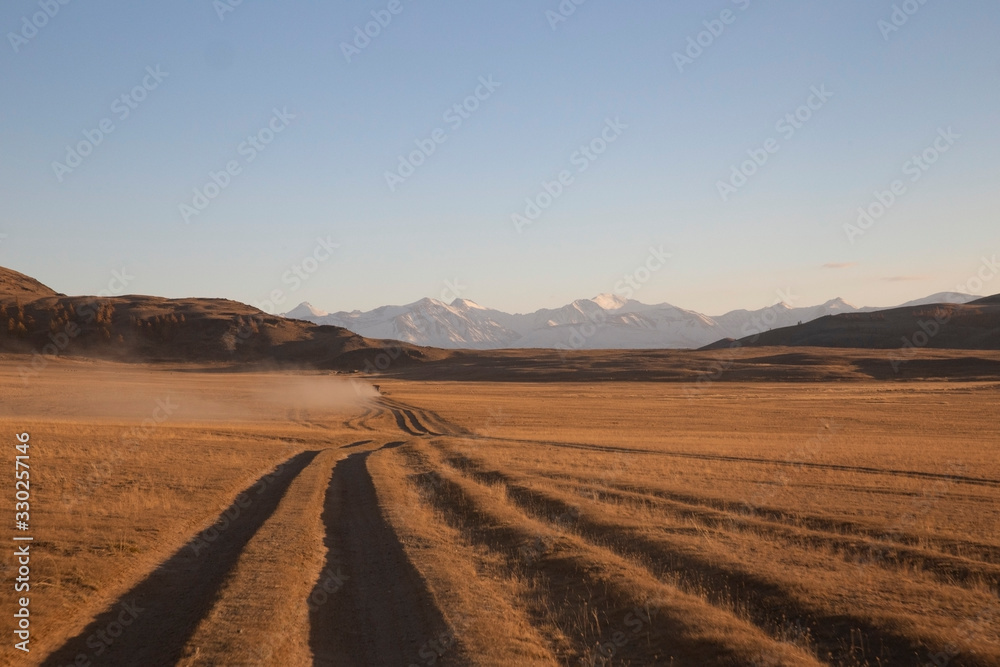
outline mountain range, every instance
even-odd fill
[[[422,308],[400,307],[375,310],[366,320],[383,323],[376,335],[394,334],[398,325],[407,336],[429,331],[448,341],[473,321],[480,346],[505,341],[548,341],[554,348],[490,349],[441,349],[360,336],[346,329],[272,315],[236,301],[214,298],[165,298],[145,295],[103,296],[66,296],[17,271],[0,267],[0,361],[12,364],[22,382],[29,382],[57,360],[110,360],[129,363],[205,364],[226,371],[272,368],[376,374],[409,379],[505,381],[678,381],[685,382],[770,380],[957,379],[994,382],[1000,380],[1000,295],[976,299],[963,305],[946,304],[949,295],[936,295],[893,309],[856,309],[838,300],[813,308],[792,309],[783,304],[753,312],[737,311],[714,319],[665,305],[655,307],[605,296],[527,315],[506,315],[465,301],[449,303],[417,302]],[[726,336],[700,349],[588,349],[628,335],[632,342],[664,341],[670,331],[685,333],[688,346],[735,329],[771,326],[775,328],[739,338]],[[801,325],[779,327],[781,323],[832,311]],[[436,330],[431,329],[430,315],[448,313]],[[308,309],[310,317],[331,317]]]
[[[839,298],[811,307],[793,307],[783,302],[759,310],[736,310],[717,316],[710,316],[664,303],[651,305],[609,294],[603,294],[591,299],[580,299],[557,309],[542,309],[528,314],[513,314],[481,306],[467,299],[456,299],[450,303],[428,298],[403,306],[385,306],[369,311],[327,313],[305,302],[285,314],[285,318],[341,327],[366,338],[398,340],[416,345],[449,349],[474,349],[535,348],[569,350],[580,349],[669,349],[700,348],[724,339],[741,339],[771,330],[810,322],[829,315],[870,312],[887,309],[874,307],[856,307]],[[979,297],[964,294],[938,293],[896,307],[911,307],[940,303],[966,303]]]

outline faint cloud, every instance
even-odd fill
[[[881,278],[882,281],[889,282],[895,282],[918,281],[927,280],[931,276],[923,275],[904,275],[900,276],[890,276]]]
[[[843,262],[839,263],[827,263],[822,266],[822,268],[827,269],[843,269],[858,266],[858,262]]]

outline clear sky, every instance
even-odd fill
[[[0,264],[34,276],[63,293],[121,291],[113,273],[125,270],[128,293],[225,297],[259,305],[281,289],[280,313],[305,300],[327,310],[347,310],[459,295],[492,307],[523,312],[613,291],[626,274],[639,279],[633,297],[648,303],[666,302],[712,314],[771,305],[780,289],[801,307],[840,296],[857,305],[889,305],[964,285],[1000,248],[1000,4],[992,0],[895,0],[856,0],[583,1],[367,0],[354,2],[195,0],[154,3],[60,0],[7,0],[0,9],[0,235]],[[896,199],[857,235],[858,208],[877,204],[876,190]],[[651,246],[671,255],[664,267],[646,273]],[[746,181],[732,171],[755,155],[764,165],[748,164]],[[981,293],[1000,293],[998,275],[982,284]],[[400,168],[400,157],[417,151],[414,169]],[[926,151],[933,164],[911,162]]]

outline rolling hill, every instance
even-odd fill
[[[970,350],[1000,350],[1000,295],[978,299],[965,304],[922,304],[864,313],[849,313],[823,317],[800,325],[774,329],[738,339],[723,339],[702,349],[719,349],[727,347],[803,346],[814,347],[909,350],[915,348]]]
[[[0,268],[0,356],[18,355],[26,372],[39,371],[54,357],[79,357],[120,361],[213,364],[232,369],[267,367],[328,369],[431,380],[551,381],[588,382],[605,380],[706,382],[775,380],[794,381],[925,378],[1000,380],[1000,295],[965,304],[918,305],[874,312],[852,312],[822,317],[806,324],[775,329],[739,339],[726,338],[699,350],[651,349],[637,351],[539,348],[446,350],[360,336],[346,329],[277,316],[231,300],[203,298],[170,299],[136,295],[116,297],[66,296],[23,274]],[[643,306],[593,301],[541,314],[552,321],[616,305],[619,311]],[[788,347],[809,346],[810,351],[790,352]],[[479,308],[468,302],[451,307]]]
[[[396,343],[369,340],[341,328],[285,319],[232,300],[197,298],[175,299],[135,295],[115,297],[65,296],[18,272],[0,267],[0,352],[32,355],[34,365],[43,364],[46,358],[63,355],[134,361],[233,362],[267,362],[323,368],[358,369],[374,366],[380,353],[390,354],[395,365],[434,356],[434,351]]]

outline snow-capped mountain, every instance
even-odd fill
[[[712,317],[664,303],[651,305],[609,294],[603,294],[591,299],[582,299],[557,309],[543,309],[527,314],[512,314],[484,307],[466,299],[457,299],[449,303],[427,298],[405,306],[385,306],[369,311],[327,313],[305,302],[283,316],[287,318],[304,320],[318,324],[339,326],[369,338],[398,340],[415,344],[443,348],[491,349],[504,348],[610,349],[698,348],[725,338],[741,338],[772,329],[803,323],[828,315],[879,310],[873,307],[858,308],[838,298],[817,306],[793,308],[784,303],[753,311],[739,310]],[[941,293],[903,305],[950,302],[963,303],[978,298],[970,295]]]

